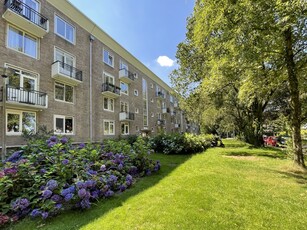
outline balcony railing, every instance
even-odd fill
[[[25,104],[27,105],[43,107],[47,107],[47,93],[37,91],[33,90],[27,90],[21,87],[15,87],[7,85],[6,86],[6,100],[9,104],[9,102]],[[2,100],[3,102],[3,98],[1,98]]]
[[[23,3],[22,1],[18,0],[5,0],[4,4],[7,10],[8,9],[9,9],[29,21],[47,31],[48,29],[48,18],[47,18],[29,6]]]
[[[135,75],[131,72],[125,69],[120,69],[119,72],[119,78],[123,81],[127,83],[130,83],[134,81],[135,77]]]
[[[175,124],[175,128],[180,128],[180,124],[176,123]]]
[[[102,93],[110,93],[116,96],[120,96],[120,87],[114,85],[110,83],[103,83],[102,86]]]
[[[156,92],[156,97],[164,99],[165,97],[165,95],[160,91],[158,92]]]
[[[122,121],[128,121],[133,120],[135,119],[135,115],[134,113],[122,111],[123,112],[120,112],[119,116],[119,120]]]
[[[59,74],[64,76],[78,81],[82,81],[82,71],[72,66],[60,61],[55,61],[57,62],[52,63],[52,76],[59,75]]]

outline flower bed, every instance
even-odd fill
[[[41,139],[30,141],[28,145],[21,150],[14,153],[3,163],[0,169],[0,226],[6,223],[15,221],[28,215],[45,219],[55,215],[64,210],[75,208],[78,209],[87,209],[91,207],[91,203],[100,198],[107,198],[112,196],[116,193],[123,192],[133,184],[136,177],[148,175],[152,172],[160,169],[160,162],[154,162],[147,157],[149,150],[143,139],[139,138],[132,146],[125,141],[115,141],[109,140],[100,145],[89,145],[81,144],[78,146],[72,146],[70,141],[65,137],[52,136],[47,140]]]

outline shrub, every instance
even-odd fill
[[[43,138],[33,139],[29,140],[29,144],[21,150],[14,153],[3,163],[0,169],[0,225],[11,221],[15,221],[25,216],[38,217],[45,219],[67,209],[86,209],[91,207],[91,203],[100,198],[107,198],[112,196],[116,193],[123,192],[133,184],[136,177],[150,174],[152,172],[160,169],[160,163],[152,161],[147,156],[148,152],[148,147],[142,139],[138,138],[132,147],[127,141],[121,141],[107,140],[102,144],[96,145],[86,144],[81,144],[78,146],[72,146],[71,141],[65,137],[52,136],[45,140]]]
[[[149,141],[151,148],[155,150],[156,152],[160,152],[166,154],[190,154],[200,152],[206,150],[209,146],[210,148],[211,144],[215,139],[213,135],[195,135],[187,133],[183,134],[163,134],[163,133],[149,139]]]

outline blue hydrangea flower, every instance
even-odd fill
[[[83,199],[80,203],[81,208],[86,209],[90,208],[91,204],[89,200],[90,199]]]
[[[94,180],[89,180],[84,183],[87,188],[91,188],[95,187],[96,183],[96,181]]]
[[[81,181],[79,181],[76,183],[76,187],[79,189],[86,188],[87,187],[85,183]]]
[[[85,144],[84,143],[80,143],[78,147],[80,149],[81,149],[85,148]]]
[[[98,199],[100,194],[99,190],[95,190],[91,192],[91,197],[94,199]]]
[[[38,209],[34,209],[30,214],[31,217],[36,217],[40,215],[41,215],[41,211]]]
[[[56,136],[52,136],[48,139],[52,142],[57,142],[57,137]]]
[[[68,159],[64,159],[62,162],[63,165],[67,165],[69,162],[69,160]]]
[[[64,199],[67,203],[69,201],[73,198],[73,194],[71,193],[69,193],[65,195]]]
[[[105,197],[110,197],[114,195],[114,192],[111,190],[107,190],[109,191],[105,192],[104,196],[105,194]]]
[[[117,168],[118,170],[122,170],[123,168],[123,164],[119,164]]]
[[[45,174],[46,173],[46,169],[42,168],[41,170],[40,168],[40,172],[41,174]]]
[[[119,188],[120,191],[122,192],[126,190],[128,188],[124,185],[120,185]]]
[[[56,194],[52,196],[51,199],[53,201],[57,203],[61,203],[62,201],[62,197],[59,195]]]
[[[49,214],[48,212],[42,212],[41,214],[43,219],[44,219],[48,218]]]
[[[83,188],[78,191],[78,196],[82,199],[85,197],[87,192],[86,189]]]
[[[57,203],[56,205],[55,203],[55,208],[59,210],[60,209],[64,206],[63,205],[59,203]]]
[[[13,202],[11,206],[14,211],[18,211],[18,210],[22,211],[29,207],[30,203],[28,199],[26,198],[19,198],[14,202]]]
[[[48,189],[52,191],[58,187],[58,182],[55,180],[52,179],[48,181],[46,185],[48,188]]]
[[[89,173],[87,174],[93,175],[97,175],[97,171],[93,170],[89,169],[91,170],[86,171]]]
[[[62,144],[66,144],[68,142],[68,138],[66,137],[62,137],[60,140],[60,141]]]
[[[52,191],[48,189],[47,189],[43,191],[42,196],[44,199],[47,199],[51,197],[52,195]]]
[[[9,158],[7,158],[5,162],[10,162],[15,163],[21,159],[22,158],[23,150],[19,150],[21,151],[17,151],[12,154]]]
[[[57,143],[53,142],[50,142],[48,145],[49,148],[51,148]]]

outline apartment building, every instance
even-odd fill
[[[6,78],[0,79],[1,94],[0,98],[1,130],[0,139],[8,146],[15,146],[25,143],[21,135],[23,131],[36,131],[39,125],[46,125],[48,130],[54,130],[55,134],[71,136],[75,142],[97,142],[107,138],[133,134],[154,135],[161,130],[168,132],[184,132],[190,129],[186,122],[183,112],[178,108],[178,101],[174,96],[170,87],[87,17],[83,14],[68,1],[64,0],[5,0],[0,10],[0,66],[6,73],[1,74]]]

